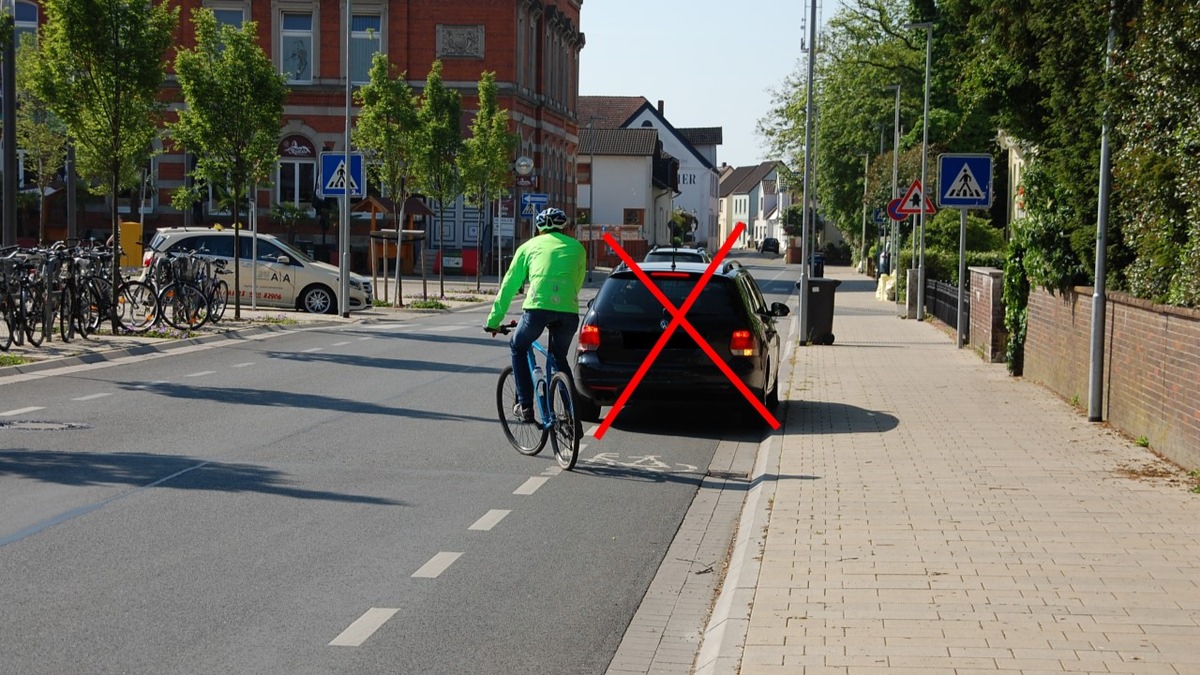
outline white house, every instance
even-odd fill
[[[677,192],[669,199],[661,198],[655,206],[653,225],[646,233],[650,243],[665,243],[671,239],[667,224],[672,212],[679,209],[694,215],[697,220],[695,240],[715,249],[721,244],[717,239],[718,230],[719,178],[716,166],[716,147],[723,140],[721,127],[677,129],[665,119],[661,100],[656,107],[643,97],[615,96],[580,96],[578,106],[578,117],[581,137],[587,129],[657,129],[662,152],[677,161],[677,175],[665,183],[672,183]],[[580,149],[580,161],[585,160]]]
[[[676,165],[671,157],[663,152],[657,130],[652,128],[626,129],[581,129],[576,173],[578,190],[577,220],[597,225],[638,225],[643,237],[653,244],[669,241],[668,234],[655,237],[655,233],[665,233],[672,199],[676,193],[672,184]]]
[[[752,247],[767,236],[783,240],[782,222],[783,212],[791,203],[789,192],[779,190],[779,163],[775,161],[766,161],[761,164],[721,170],[720,190],[720,234],[722,241],[730,235],[738,222],[745,223],[746,227],[737,245],[744,247]]]

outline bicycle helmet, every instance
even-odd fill
[[[560,209],[551,207],[544,210],[537,215],[535,221],[536,226],[539,231],[561,231],[567,223],[567,215]]]

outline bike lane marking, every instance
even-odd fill
[[[355,647],[360,646],[397,612],[399,608],[370,608],[361,616],[330,642],[329,646],[350,646]]]
[[[9,411],[0,412],[0,416],[14,416],[45,409],[43,406],[30,406],[30,407],[8,410]]]
[[[75,401],[88,401],[110,396],[112,392],[101,392],[74,398],[71,400]]]
[[[511,510],[491,509],[467,529],[474,531],[489,531],[495,527],[498,523],[511,513]]]
[[[532,495],[544,484],[549,480],[549,477],[542,476],[538,477],[532,477],[528,479],[512,493],[515,495]]]
[[[200,371],[192,373],[185,375],[185,377],[201,377],[216,374],[216,371],[208,370]]]
[[[437,578],[464,553],[461,552],[439,552],[419,569],[412,574],[412,578]]]

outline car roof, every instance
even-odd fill
[[[710,263],[678,261],[656,261],[638,263],[638,267],[643,271],[648,273],[655,272],[683,272],[700,275],[704,273]],[[714,276],[732,277],[743,269],[742,264],[735,260],[727,260],[722,262],[714,272]],[[612,276],[620,274],[624,277],[633,276],[633,271],[623,263],[613,271]]]

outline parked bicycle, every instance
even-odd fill
[[[496,397],[498,415],[506,437],[516,450],[524,455],[533,456],[541,452],[549,437],[558,465],[569,471],[576,465],[582,433],[582,424],[576,414],[573,383],[568,372],[558,368],[548,350],[538,341],[534,341],[528,357],[528,367],[534,383],[535,403],[533,407],[535,421],[531,423],[524,421],[516,411],[517,389],[513,368],[510,364],[502,370],[497,384]],[[514,320],[497,331],[506,336],[517,324]],[[544,370],[538,363],[537,354],[541,354],[547,364]]]

